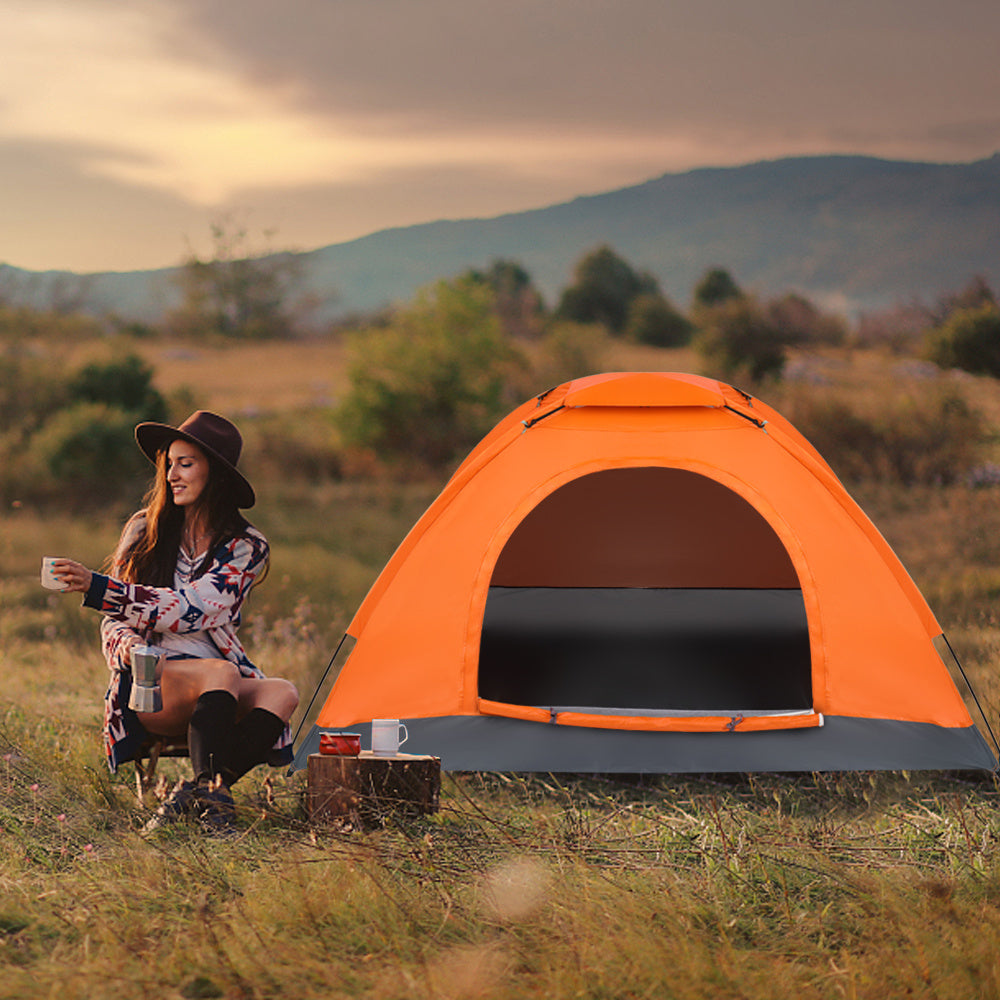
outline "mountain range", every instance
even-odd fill
[[[387,230],[300,254],[305,288],[327,302],[326,318],[367,311],[408,298],[422,285],[501,258],[519,261],[552,305],[571,279],[574,263],[596,245],[607,244],[636,268],[652,273],[675,304],[685,308],[697,279],[710,267],[725,267],[743,288],[768,296],[794,290],[848,314],[914,300],[930,301],[982,274],[995,289],[1000,283],[1000,152],[987,159],[961,164],[892,161],[862,156],[799,157],[668,174],[641,184],[538,209],[488,218],[441,221]],[[175,269],[74,275],[64,272],[30,272],[0,265],[0,294],[9,300],[44,306],[70,289],[91,312],[111,312],[128,319],[156,320],[176,299]]]

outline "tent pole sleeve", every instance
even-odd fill
[[[293,741],[294,746],[297,742],[305,721],[308,717],[317,696],[336,660],[342,647],[348,636],[346,631],[337,646],[320,680],[315,689],[307,707],[300,719]]]
[[[768,421],[764,419],[759,418],[755,415],[750,414],[739,408],[727,403],[724,408],[750,422],[759,428],[763,429],[766,425]]]
[[[565,408],[561,402],[557,405],[543,412],[536,416],[526,419],[522,421],[523,427],[526,431],[542,420]]]

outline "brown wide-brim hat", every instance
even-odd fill
[[[216,460],[231,474],[238,508],[249,508],[255,505],[255,492],[250,483],[236,467],[242,448],[242,437],[235,425],[225,418],[209,411],[198,410],[176,428],[162,423],[144,422],[135,427],[135,437],[140,449],[155,464],[159,451],[173,441],[179,438],[194,443]]]

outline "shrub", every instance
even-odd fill
[[[937,388],[922,392],[919,397],[881,398],[863,412],[835,395],[823,395],[812,392],[792,398],[782,406],[782,411],[812,443],[843,480],[856,482],[868,480],[907,485],[946,485],[962,481],[977,464],[988,434],[980,417],[953,388]]]
[[[134,443],[133,426],[141,420],[168,420],[167,400],[152,386],[153,370],[133,354],[106,364],[92,363],[69,375],[60,366],[11,351],[0,357],[0,416],[4,433],[0,439],[0,496],[11,501],[17,499],[56,500],[76,508],[96,500],[119,497],[126,483],[134,484],[135,476],[150,470]]]
[[[693,326],[661,293],[644,293],[635,297],[630,304],[625,329],[625,336],[630,340],[651,346],[667,348],[682,346],[690,342]]]
[[[782,333],[787,343],[802,346],[842,346],[847,338],[847,323],[842,317],[822,311],[810,300],[796,293],[789,293],[768,303],[767,312],[771,321]]]
[[[337,416],[346,444],[373,449],[384,457],[441,467],[462,456],[516,400],[512,388],[528,366],[525,357],[503,336],[494,307],[494,292],[486,285],[466,277],[449,282],[442,281],[421,293],[411,305],[400,310],[385,328],[359,333],[353,339],[348,366],[350,388]]]
[[[535,286],[530,274],[516,261],[496,258],[485,272],[471,268],[463,277],[489,286],[494,294],[494,308],[504,333],[511,336],[532,339],[539,337],[544,331],[545,307],[542,295]]]
[[[695,336],[694,344],[712,374],[730,380],[741,377],[756,383],[770,377],[780,377],[786,362],[787,332],[778,327],[764,309],[752,298],[743,296],[725,300],[719,305],[701,310],[698,318],[702,328]]]
[[[935,325],[941,325],[956,312],[969,309],[977,309],[986,305],[998,306],[996,296],[984,275],[977,275],[962,288],[956,292],[950,292],[940,297],[935,304],[926,310]]]
[[[34,482],[28,484],[29,489],[62,499],[69,506],[116,498],[125,486],[150,473],[151,468],[136,447],[133,435],[134,414],[101,403],[83,402],[59,411],[31,439],[27,457],[28,468],[34,472]]]
[[[741,298],[744,294],[729,272],[722,268],[711,268],[702,277],[695,286],[693,293],[693,309],[698,310],[704,308],[712,308],[732,300]]]
[[[623,333],[628,319],[630,306],[638,295],[660,293],[653,276],[637,272],[607,245],[602,245],[580,259],[574,268],[574,282],[564,290],[556,313],[559,318],[579,323],[602,323],[614,334]]]
[[[955,310],[944,322],[929,333],[926,342],[926,357],[943,368],[958,368],[974,373],[1000,377],[1000,307],[993,303],[987,302],[979,306]]]
[[[80,370],[69,380],[68,389],[71,400],[79,402],[102,403],[134,415],[137,422],[143,420],[165,422],[168,415],[167,403],[161,393],[152,386],[153,368],[137,356],[130,354],[121,359],[104,364],[90,363]]]

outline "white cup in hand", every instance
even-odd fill
[[[41,584],[44,588],[52,590],[63,590],[65,586],[64,582],[55,575],[53,568],[54,563],[57,557],[43,557],[42,560],[40,579]]]

